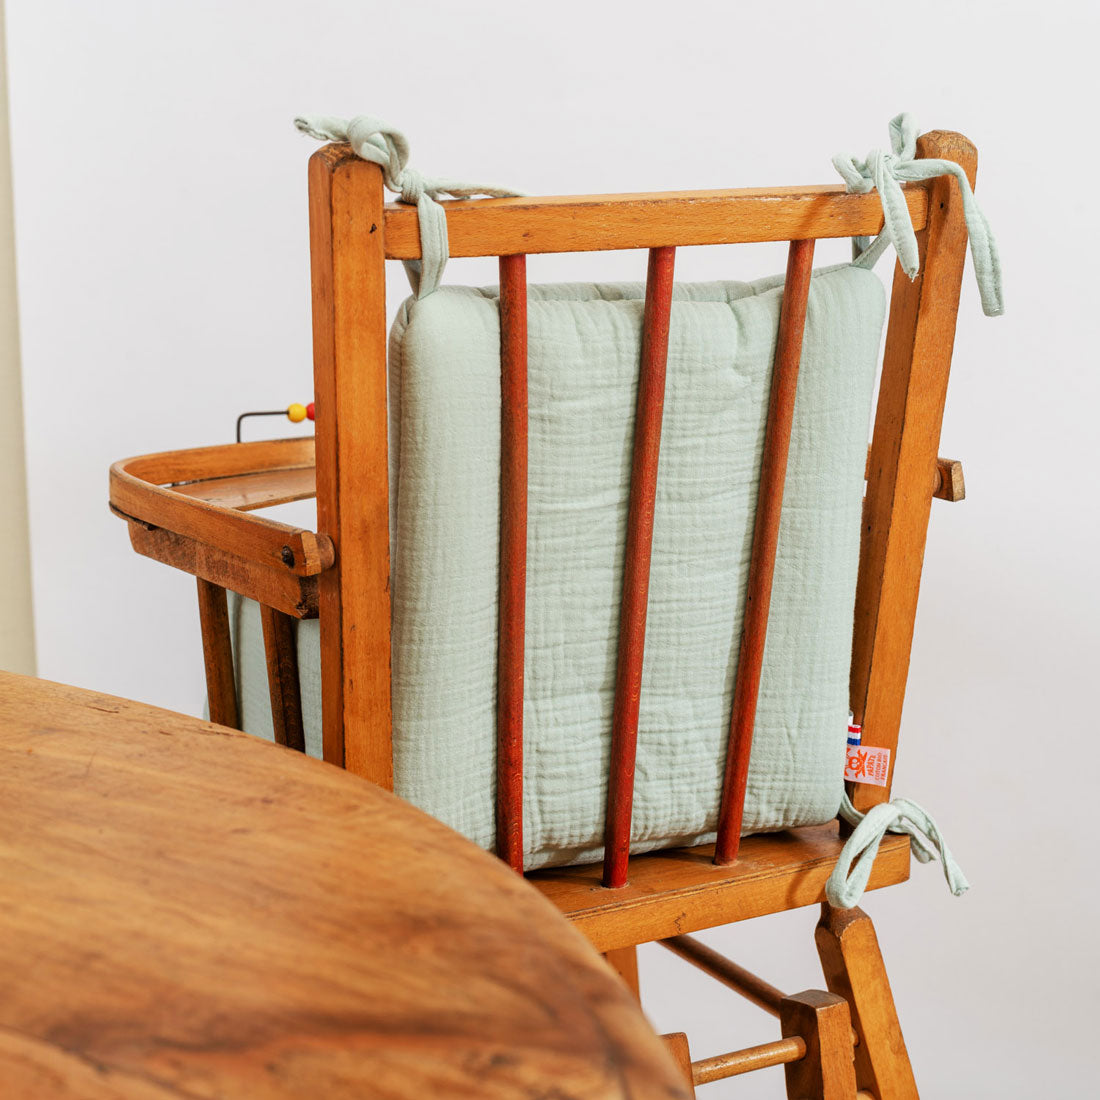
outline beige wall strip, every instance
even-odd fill
[[[26,482],[13,218],[4,3],[0,0],[0,512],[3,516],[4,537],[0,539],[0,576],[7,578],[6,593],[0,613],[0,669],[34,674],[35,660]]]

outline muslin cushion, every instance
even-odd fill
[[[499,322],[495,288],[446,287],[401,307],[389,338],[395,791],[487,848],[493,847],[500,436]],[[642,285],[567,285],[529,287],[529,516],[524,718],[524,842],[527,867],[586,861],[601,854],[632,441],[644,298]],[[635,851],[705,840],[713,836],[727,738],[782,284],[781,276],[750,283],[676,284],[672,311],[641,702],[632,840]],[[816,272],[812,280],[743,829],[747,833],[823,822],[836,816],[842,797],[854,596],[870,405],[885,308],[883,287],[871,272],[847,265]],[[245,729],[272,737],[258,608],[239,600],[234,608],[238,680]],[[316,622],[303,622],[297,634],[308,752],[320,755],[319,635]]]

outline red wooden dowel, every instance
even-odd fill
[[[523,718],[527,513],[528,412],[527,345],[527,295],[525,255],[500,256],[501,412],[501,481],[498,676],[497,785],[496,830],[498,855],[517,871],[523,872]]]
[[[782,301],[762,461],[748,581],[714,859],[719,865],[734,861],[739,847],[748,771],[764,651],[788,457],[815,242],[811,239],[791,241]]]
[[[659,451],[663,412],[675,253],[672,247],[650,249],[644,314],[640,372],[635,424],[627,539],[622,592],[619,641],[605,829],[604,886],[616,888],[626,884],[629,854],[637,737]]]

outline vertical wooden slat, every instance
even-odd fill
[[[332,539],[336,554],[335,566],[319,576],[323,746],[324,758],[391,790],[393,785],[390,632],[387,388],[383,187],[380,167],[357,157],[348,146],[328,146],[313,155],[309,163],[310,237],[312,276],[318,530]]]
[[[262,603],[260,609],[268,677],[270,701],[275,742],[300,752],[305,752],[305,742],[299,683],[297,650],[294,621],[291,617]]]
[[[959,185],[949,176],[930,180],[928,226],[919,235],[921,271],[912,281],[896,266],[880,388],[869,460],[856,600],[850,688],[851,707],[863,730],[863,744],[891,749],[889,780],[892,784],[931,504],[936,482],[935,468],[950,368],[967,237]],[[952,160],[961,165],[973,185],[977,164],[976,148],[958,133],[931,132],[918,139],[917,157]],[[855,807],[864,812],[890,797],[890,785],[883,787],[859,784],[850,789]]]
[[[527,375],[527,304],[526,259],[525,255],[500,256],[501,462],[500,564],[498,644],[498,706],[496,831],[498,855],[519,873],[523,871],[523,711],[527,527],[528,402]]]
[[[664,398],[675,254],[673,247],[651,248],[649,257],[634,438],[626,550],[623,576],[619,641],[605,827],[604,887],[619,888],[627,882],[638,724],[655,501]]]
[[[198,601],[210,719],[213,722],[234,728],[240,728],[235,686],[235,680],[226,590],[220,586],[197,577]]]
[[[791,241],[782,301],[763,452],[746,599],[736,677],[715,852],[715,863],[732,863],[738,851],[749,762],[765,643],[788,457],[815,241],[811,240]]]

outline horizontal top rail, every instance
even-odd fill
[[[876,235],[883,226],[882,206],[877,193],[850,194],[840,185],[651,193],[460,200],[442,202],[447,214],[450,256],[467,257],[782,241]],[[417,207],[396,202],[385,205],[384,243],[387,259],[411,260],[420,257]],[[924,229],[928,212],[928,190],[918,183],[904,188],[914,230]]]

